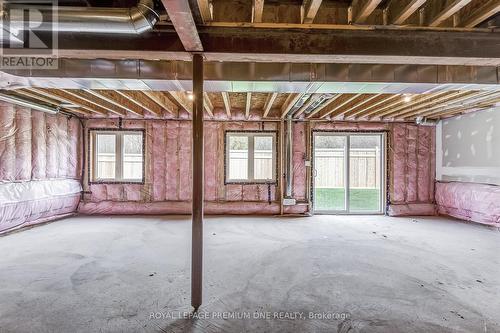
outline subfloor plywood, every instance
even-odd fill
[[[181,312],[190,310],[190,217],[75,217],[0,237],[0,332],[7,332],[298,332],[500,332],[500,256],[500,232],[496,229],[443,218],[394,218],[379,216],[318,216],[309,218],[235,217],[208,217],[205,222],[205,295],[199,315],[209,318],[185,319]],[[281,313],[289,314],[300,311],[307,319],[252,319]],[[230,316],[248,313],[251,319],[223,319],[224,312]],[[337,317],[309,319],[309,313],[331,316]]]

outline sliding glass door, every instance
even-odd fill
[[[313,169],[314,173],[313,194],[314,209],[316,213],[383,213],[385,175],[384,158],[385,137],[383,133],[352,133],[330,132],[315,132],[313,139]]]

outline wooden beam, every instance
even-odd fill
[[[359,24],[364,23],[367,19],[377,7],[382,0],[353,0],[352,6],[353,23]]]
[[[371,119],[374,117],[381,117],[396,111],[412,107],[420,103],[446,95],[450,93],[449,91],[443,91],[436,94],[429,93],[427,94],[421,94],[416,96],[409,102],[405,102],[403,95],[398,95],[399,99],[380,109],[376,110],[376,112],[370,112],[367,119]]]
[[[13,91],[13,92],[22,96],[30,98],[34,100],[43,102],[44,103],[53,105],[58,107],[61,109],[71,113],[72,112],[81,113],[79,114],[88,115],[92,113],[90,112],[82,109],[64,106],[61,106],[61,102],[58,100],[37,94],[27,91],[19,89],[17,89]],[[75,104],[75,106],[79,106],[77,105]]]
[[[460,23],[463,27],[472,28],[478,25],[489,18],[500,12],[500,1],[496,0],[491,0],[490,2],[480,7],[475,11],[470,14],[470,16],[461,18],[462,23]]]
[[[223,100],[226,113],[229,118],[231,117],[231,107],[230,100],[228,92],[221,92]]]
[[[428,0],[392,0],[389,4],[386,9],[388,13],[389,17],[389,24],[401,25]]]
[[[246,96],[245,113],[245,118],[248,119],[249,119],[251,106],[251,98],[252,94],[251,92],[247,92]]]
[[[213,110],[214,108],[212,103],[207,93],[205,92],[203,93],[204,99],[204,108],[207,113],[212,117],[213,117]]]
[[[120,116],[126,116],[126,111],[120,107],[119,107],[114,104],[108,102],[108,101],[100,99],[93,95],[88,93],[83,90],[69,90],[61,89],[60,91],[64,92],[70,95],[85,101],[93,104],[101,108],[109,111]]]
[[[268,96],[264,106],[263,118],[266,118],[268,115],[276,98],[278,95],[278,93],[272,93],[268,95]]]
[[[191,145],[192,153],[192,230],[191,273],[191,304],[196,312],[202,303],[203,275],[203,228],[204,206],[204,136],[203,132],[204,128],[203,120],[204,116],[203,107],[203,56],[200,54],[193,54],[193,90],[194,98],[193,102],[192,139]]]
[[[265,0],[252,0],[252,23],[258,23],[262,22],[263,13],[264,1]]]
[[[209,0],[197,0],[197,2],[201,18],[202,18],[203,23],[207,23],[213,20],[212,13],[210,6]]]
[[[282,107],[281,114],[281,119],[284,119],[285,117],[298,100],[302,97],[302,94],[298,93],[292,93],[290,94],[289,94]]]
[[[499,93],[492,91],[473,92],[467,91],[469,92],[462,92],[462,94],[455,94],[451,96],[447,99],[438,99],[431,104],[427,103],[418,106],[417,108],[409,110],[405,112],[394,114],[392,118],[406,118],[414,116],[427,115],[436,112],[436,110],[444,110],[455,107],[464,106],[464,104],[476,104],[481,102],[486,101],[492,98],[497,98]]]
[[[312,117],[316,114],[323,110],[334,102],[340,97],[343,95],[341,94],[336,94],[335,96],[325,102],[307,115],[306,118],[310,119]]]
[[[437,105],[440,103],[444,103],[446,104],[451,102],[455,99],[462,96],[467,95],[473,93],[470,91],[458,91],[454,92],[447,92],[441,96],[436,95],[424,96],[416,102],[411,104],[408,103],[406,106],[398,108],[395,110],[388,110],[390,111],[383,114],[376,114],[383,119],[399,117],[408,113],[412,113],[422,109]]]
[[[176,91],[168,91],[169,95],[184,109],[189,113],[192,113],[192,101],[189,100],[184,92]]]
[[[368,106],[368,107],[353,111],[346,115],[346,118],[351,118],[355,119],[363,114],[366,114],[376,107],[382,104],[388,103],[390,101],[400,96],[398,94],[394,94],[384,98],[377,102]]]
[[[189,52],[199,52],[203,51],[203,48],[189,4],[189,0],[162,0],[163,4],[179,38],[185,50]]]
[[[65,92],[59,90],[53,89],[48,89],[42,90],[38,88],[24,88],[26,90],[39,94],[58,100],[62,102],[67,103],[78,105],[83,109],[92,112],[98,113],[104,115],[108,115],[108,110],[91,103],[85,101],[79,98],[77,98]]]
[[[429,17],[427,21],[427,25],[431,27],[437,27],[445,21],[450,18],[466,5],[470,3],[473,0],[440,0],[432,3],[435,7],[427,7],[425,11],[429,13]]]
[[[178,109],[177,105],[168,99],[162,92],[152,91],[148,91],[146,90],[141,92],[165,110],[172,114],[175,114],[178,110]]]
[[[303,12],[301,20],[302,22],[300,23],[313,23],[314,19],[315,18],[320,6],[321,6],[322,0],[304,0],[302,7],[302,12]]]
[[[155,115],[159,116],[163,116],[162,109],[160,106],[149,99],[141,91],[121,90],[116,90],[117,93],[128,99],[140,107]]]
[[[380,96],[382,94],[372,94],[365,98],[367,99],[362,100],[357,103],[337,114],[336,116],[340,116],[341,114],[345,119],[345,114],[349,112],[358,108],[359,107],[364,105],[374,99]]]
[[[131,102],[129,99],[124,97],[116,92],[112,90],[93,90],[87,89],[86,92],[95,96],[99,98],[107,101],[126,110],[127,111],[140,116],[144,116],[144,110],[136,104]]]
[[[305,111],[308,108],[320,97],[320,94],[311,94],[310,96],[305,102],[292,116],[297,118],[301,116]]]
[[[363,94],[353,94],[350,96],[349,97],[350,94],[345,94],[345,95],[347,98],[338,105],[324,113],[320,118],[325,118],[329,115],[340,109],[357,98]]]

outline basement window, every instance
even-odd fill
[[[226,156],[225,161],[226,183],[276,183],[276,132],[272,131],[248,132],[236,132],[226,131],[225,152]]]
[[[91,161],[90,165],[91,177],[91,182],[102,183],[144,183],[144,131],[140,130],[90,130],[91,150]]]

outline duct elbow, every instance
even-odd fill
[[[136,7],[130,8],[130,20],[136,34],[141,34],[152,30],[159,19],[159,15],[154,9],[154,4],[152,0],[140,0]]]

